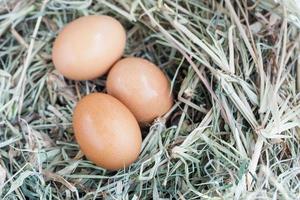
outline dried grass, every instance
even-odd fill
[[[299,43],[300,37],[300,7],[297,0],[287,0],[277,3],[272,0],[259,1],[217,0],[198,1],[194,0],[135,1],[101,0],[76,1],[54,0],[35,1],[1,0],[0,5],[0,163],[0,199],[208,199],[300,199],[300,103]],[[52,43],[59,30],[68,22],[80,16],[91,14],[106,14],[117,17],[124,25],[128,33],[128,43],[125,54],[144,57],[159,65],[170,78],[176,103],[164,119],[156,120],[150,128],[144,131],[143,149],[138,160],[127,169],[111,172],[104,170],[85,159],[74,139],[71,125],[72,111],[78,99],[91,92],[104,91],[105,77],[92,81],[77,82],[64,79],[53,67],[51,60]]]

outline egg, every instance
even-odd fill
[[[162,71],[155,65],[149,61],[145,59],[133,57],[129,57],[118,61],[111,69],[108,75],[106,85],[108,94],[114,96],[127,106],[135,116],[138,121],[142,124],[146,124],[163,115],[172,107],[173,103],[172,95],[171,94],[169,81]]]
[[[58,35],[54,42],[52,52],[52,59],[55,67],[61,74],[70,79],[77,80],[89,80],[94,79],[106,73],[113,64],[122,56],[126,42],[126,34],[124,29],[120,22],[109,16],[101,15],[103,16],[87,16],[81,17],[67,24]]]
[[[89,160],[99,166],[109,170],[115,170],[125,168],[135,161],[140,153],[142,140],[141,133],[138,123],[133,115],[126,106],[125,106],[117,99],[107,94],[101,93],[92,93],[82,98],[75,107],[73,115],[73,127],[76,139],[82,151]]]

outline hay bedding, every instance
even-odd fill
[[[51,0],[37,1],[1,0],[0,5],[0,175],[0,199],[234,199],[300,199],[300,186],[299,182],[300,166],[299,129],[300,123],[299,94],[300,84],[299,49],[300,7],[297,0],[276,1],[271,0],[251,1],[210,0],[118,1],[79,1]],[[53,67],[51,60],[52,43],[59,30],[67,23],[77,17],[92,14],[106,14],[118,18],[127,29],[128,39],[125,56],[133,55],[146,58],[159,65],[171,80],[173,93],[176,97],[176,104],[167,115],[167,120],[156,120],[153,125],[144,130],[143,150],[137,162],[129,168],[115,172],[106,171],[94,165],[83,157],[74,139],[71,124],[72,110],[80,97],[95,91],[104,91],[105,77],[92,81],[77,82],[64,79]]]

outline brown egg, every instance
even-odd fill
[[[109,95],[102,93],[93,93],[86,96],[78,102],[73,115],[73,126],[76,139],[82,151],[86,157],[97,165],[110,170],[115,170],[127,167],[136,160],[140,152],[142,139],[141,136],[141,132],[138,123],[132,113],[117,99]]]
[[[94,79],[106,73],[109,69],[122,55],[125,47],[126,39],[126,34],[124,29],[120,22],[111,17],[102,15],[104,16],[87,16],[79,18],[66,25],[57,37],[53,45],[52,58],[55,68],[67,78],[75,80],[87,80]]]
[[[109,72],[106,85],[108,93],[117,98],[128,107],[140,123],[148,123],[166,113],[172,106],[173,102],[168,79],[160,69],[152,63],[144,59],[140,58],[130,57],[118,61]]]

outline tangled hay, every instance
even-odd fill
[[[38,0],[1,0],[0,9],[0,199],[212,199],[300,199],[300,103],[300,22],[300,7],[297,0],[274,1],[224,0],[158,0],[106,0]],[[93,81],[69,81],[55,71],[51,59],[52,43],[58,32],[66,23],[81,16],[105,14],[116,17],[126,27],[128,39],[125,56],[133,55],[146,58],[157,64],[170,78],[176,103],[166,117],[166,121],[156,120],[151,127],[144,130],[143,149],[138,160],[127,169],[111,172],[96,166],[84,158],[74,139],[71,123],[73,109],[79,98],[91,92],[105,91],[105,76]]]

